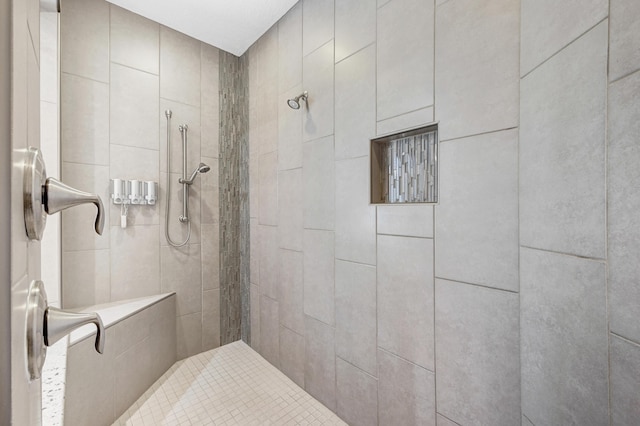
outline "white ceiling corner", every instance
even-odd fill
[[[182,0],[178,1],[162,0],[107,0],[109,2],[228,52],[240,56],[293,6],[298,0]]]

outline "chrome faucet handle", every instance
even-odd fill
[[[50,346],[76,329],[84,325],[94,323],[97,328],[97,334],[95,342],[95,349],[98,353],[103,354],[105,342],[105,330],[100,316],[96,313],[77,313],[65,311],[54,307],[48,307],[45,312],[44,319],[44,328],[43,333],[45,346]]]
[[[97,195],[77,190],[65,184],[54,178],[47,178],[43,188],[43,202],[46,213],[50,215],[65,209],[82,204],[89,203],[95,204],[98,209],[94,227],[97,234],[102,235],[104,224],[104,208],[101,198]]]

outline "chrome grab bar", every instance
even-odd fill
[[[43,202],[45,210],[49,215],[53,214],[68,208],[87,203],[93,203],[97,208],[97,214],[94,226],[96,232],[101,236],[104,228],[104,207],[100,197],[96,195],[78,190],[69,186],[54,178],[47,178],[45,185],[43,187]]]
[[[65,311],[54,307],[48,307],[45,312],[44,323],[44,332],[43,334],[45,346],[50,346],[76,329],[87,324],[95,324],[97,328],[97,334],[95,342],[95,349],[98,353],[103,354],[105,341],[105,330],[100,316],[96,313],[77,313]]]

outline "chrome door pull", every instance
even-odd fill
[[[92,194],[75,189],[54,178],[47,178],[45,165],[40,149],[30,147],[27,152],[27,157],[24,164],[24,176],[23,181],[24,197],[24,214],[25,226],[28,237],[32,240],[41,240],[46,223],[46,216],[77,205],[88,203],[94,203],[98,209],[94,227],[97,234],[102,235],[104,224],[105,216],[103,203],[98,195]]]
[[[87,203],[94,203],[98,209],[94,227],[97,234],[102,235],[104,224],[104,208],[100,197],[96,195],[78,190],[69,186],[54,178],[47,178],[43,190],[43,202],[46,213],[50,215],[71,207]]]
[[[54,307],[48,307],[45,312],[44,321],[44,342],[46,346],[50,346],[76,329],[87,324],[95,324],[97,328],[97,334],[95,342],[95,348],[98,353],[103,354],[105,341],[105,330],[100,316],[96,313],[77,313],[65,311]]]

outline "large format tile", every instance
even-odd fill
[[[205,351],[216,348],[220,346],[220,288],[215,289],[202,292],[202,350]]]
[[[159,24],[115,5],[110,5],[110,61],[155,74],[159,74]]]
[[[336,178],[335,182],[336,242],[335,249],[337,258],[366,264],[375,265],[376,259],[376,207],[369,204],[370,200],[369,193],[369,160],[367,156],[354,159],[337,161],[335,167]]]
[[[65,308],[75,308],[110,302],[111,297],[110,284],[110,250],[88,250],[65,252],[62,256],[62,295]]]
[[[522,0],[521,5],[521,76],[526,74],[577,38],[607,16],[609,3],[607,0],[571,0],[560,3],[553,0]]]
[[[437,411],[460,424],[489,425],[514,425],[520,423],[519,307],[517,294],[444,280],[436,280],[436,386]]]
[[[378,9],[377,40],[377,119],[381,120],[416,110],[433,104],[434,52],[434,3],[421,0],[393,0]]]
[[[378,423],[377,408],[378,384],[376,378],[339,358],[336,358],[336,382],[337,414],[349,424],[354,426],[361,425],[374,425]]]
[[[160,292],[160,258],[159,229],[158,224],[148,226],[134,226],[123,229],[116,227],[110,227],[111,261],[111,300],[115,301],[157,294]]]
[[[277,227],[259,225],[258,229],[259,237],[259,273],[260,279],[259,284],[262,293],[274,299],[277,297],[279,282],[279,257]]]
[[[453,0],[436,7],[436,52],[435,91],[438,102],[436,108],[440,140],[444,140],[518,126],[519,115],[519,58],[520,2],[511,0]]]
[[[331,40],[303,59],[303,89],[308,92],[308,99],[306,104],[301,105],[300,111],[303,116],[303,140],[308,141],[334,134],[334,42]],[[319,2],[325,0],[313,0]]]
[[[302,30],[302,15],[303,3],[298,1],[282,18],[278,23],[278,65],[279,93],[283,93],[296,86],[302,83]]]
[[[303,56],[308,55],[334,37],[334,1],[328,0],[305,0],[302,2],[303,8],[303,24],[302,28],[303,50]]]
[[[521,317],[522,411],[535,425],[552,424],[570,424],[599,425],[607,423],[608,403],[608,349],[605,263],[564,255],[523,248],[521,252]]]
[[[335,173],[334,150],[334,138],[330,136],[303,144],[303,189],[302,194],[304,202],[303,206],[304,212],[303,216],[304,228],[311,229],[318,229],[333,230],[335,226],[335,197],[334,186]]]
[[[335,316],[334,297],[335,278],[334,273],[334,231],[304,230],[304,313],[325,323],[333,325]]]
[[[378,317],[378,346],[434,372],[434,326],[433,301],[434,295],[433,260],[433,240],[429,239],[389,236],[379,235],[378,240],[378,273],[377,277]]]
[[[377,208],[377,230],[378,234],[384,234],[419,237],[432,238],[434,233],[434,207],[429,205],[379,205]]]
[[[200,245],[189,244],[180,248],[165,246],[160,248],[160,261],[161,289],[162,293],[176,292],[176,297],[177,315],[179,316],[201,311],[202,290],[201,259],[201,252]]]
[[[620,338],[616,336],[611,336],[611,424],[615,426],[631,425],[637,422],[640,417],[640,345],[631,342]]]
[[[633,0],[610,0],[610,23],[609,78],[611,82],[630,73],[640,69],[640,52],[637,47],[640,43],[640,21],[637,16],[640,16],[640,2]]]
[[[257,218],[251,218],[249,222],[250,244],[250,283],[255,284],[259,284],[259,240],[260,242],[259,233],[259,227]]]
[[[164,26],[160,27],[160,95],[164,98],[198,107],[200,106],[200,96],[201,50],[199,41]]]
[[[255,350],[259,352],[260,350],[260,335],[261,331],[260,322],[260,317],[261,313],[260,306],[260,289],[258,285],[252,284],[250,286],[250,300],[251,310],[250,314],[251,330],[251,336],[250,341],[251,347]]]
[[[218,224],[203,224],[201,227],[201,239],[202,261],[202,280],[203,290],[212,290],[220,287],[220,255],[219,234],[220,228]],[[258,257],[257,253],[251,253],[252,256]]]
[[[440,183],[439,204],[436,208],[436,257],[435,270],[438,277],[515,291],[518,291],[518,251],[519,241],[518,206],[518,150],[517,129],[446,142],[440,145]]]
[[[303,262],[303,253],[289,250],[280,250],[280,264],[278,294],[280,317],[280,323],[291,330],[299,334],[304,334],[304,306],[303,291],[304,287]]]
[[[114,376],[115,360],[115,355],[107,350],[103,356],[94,350],[92,339],[87,339],[70,347],[67,352],[67,358],[64,419],[70,424],[84,424],[109,425],[115,420],[114,414],[115,406],[115,380]],[[111,332],[107,331],[107,339],[113,336]]]
[[[278,173],[278,223],[279,247],[298,251],[302,250],[303,242],[303,183],[302,179],[303,173],[302,168],[284,171]]]
[[[277,82],[279,68],[278,67],[278,48],[278,26],[274,25],[263,34],[257,42],[258,49],[257,54],[258,68],[257,72],[258,84],[263,87],[267,85],[273,87],[276,93],[278,89]]]
[[[101,0],[67,0],[60,14],[60,69],[62,73],[69,73],[103,82],[109,82],[109,24],[110,20],[109,3]]]
[[[376,38],[376,16],[377,8],[375,2],[368,0],[355,0],[357,1],[336,2],[335,7],[335,42],[336,50],[335,61],[338,62],[351,55],[366,46],[374,42]]]
[[[304,336],[296,333],[288,328],[280,326],[280,353],[279,358],[281,370],[300,387],[304,388],[305,346]],[[304,328],[304,319],[301,324]]]
[[[279,367],[279,351],[280,345],[279,338],[280,334],[279,317],[279,309],[278,302],[266,296],[262,296],[260,302],[260,352],[262,356],[274,366]]]
[[[219,153],[220,103],[219,100],[219,49],[201,42],[201,155],[208,157],[219,158]]]
[[[376,55],[375,46],[371,45],[335,66],[335,159],[342,159],[366,156],[369,152],[369,139],[375,135],[376,127],[376,96],[375,89],[376,67]],[[371,3],[368,0],[364,3]]]
[[[93,230],[97,213],[96,207],[92,204],[85,204],[61,211],[62,251],[105,249],[111,247],[108,234],[110,225],[109,210],[105,209],[105,218],[103,235],[99,235]],[[71,187],[100,196],[104,204],[109,203],[109,168],[105,166],[95,166],[76,163],[63,162],[61,180]]]
[[[377,375],[376,348],[377,344],[376,307],[376,268],[371,266],[342,261],[336,261],[335,268],[335,305],[336,327],[336,355],[372,375]]]
[[[435,377],[434,373],[383,350],[378,350],[378,399],[379,425],[430,426],[435,426]]]
[[[279,137],[278,133],[279,129],[278,112],[279,114],[279,99],[275,82],[271,81],[259,86],[255,95],[257,99],[256,120],[256,130],[258,141],[259,154],[268,154],[278,150]]]
[[[216,224],[219,222],[220,214],[220,196],[219,173],[219,162],[218,158],[201,157],[201,161],[210,166],[210,171],[199,176],[201,187],[200,207],[201,209],[201,220],[202,224]]]
[[[306,391],[330,409],[336,411],[336,396],[335,392],[336,382],[336,373],[334,345],[335,337],[335,330],[330,326],[314,319],[310,317],[306,317],[305,324],[305,371],[304,378]]]
[[[636,261],[640,255],[640,219],[637,214],[640,207],[640,192],[635,184],[640,178],[640,171],[637,166],[640,159],[640,148],[637,135],[640,134],[640,105],[637,100],[640,95],[640,72],[612,84],[609,89],[608,164],[608,248],[610,327],[613,332],[636,341],[640,341],[640,298],[640,287],[638,283],[640,276],[640,263]]]
[[[60,135],[62,161],[75,162],[88,164],[109,165],[109,85],[107,84],[68,74],[61,74],[60,102],[61,136]]]
[[[399,132],[403,130],[407,130],[425,126],[432,123],[434,119],[434,106],[430,106],[390,118],[382,120],[377,122],[376,134],[380,136]]]
[[[195,313],[189,314],[177,317],[176,324],[176,343],[177,359],[180,360],[190,357],[199,353],[202,351],[202,315],[200,311]]]
[[[278,213],[278,184],[277,180],[278,176],[277,167],[277,152],[273,152],[265,155],[261,155],[259,161],[259,193],[257,194],[259,199],[259,220],[261,225],[277,225]]]
[[[607,23],[603,22],[523,79],[521,85],[520,172],[520,241],[522,245],[588,257],[605,258],[605,143],[607,48]]]

